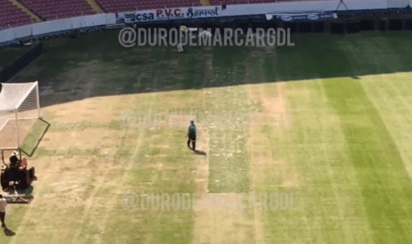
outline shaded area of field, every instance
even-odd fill
[[[287,80],[340,77],[354,77],[363,75],[410,71],[411,58],[408,54],[412,47],[409,41],[412,33],[408,32],[363,33],[346,37],[321,34],[293,34],[293,41],[296,45],[292,47],[196,47],[186,47],[184,53],[178,53],[175,47],[136,47],[128,50],[120,46],[117,40],[118,30],[86,34],[76,39],[63,38],[44,42],[46,51],[40,58],[13,78],[12,81],[28,81],[39,80],[42,93],[42,105],[46,106],[101,95],[125,94],[206,87],[214,87],[250,83],[260,83]],[[271,75],[252,80],[245,67],[239,62],[253,56],[257,61],[254,65],[262,70],[263,74]],[[211,78],[204,75],[211,66],[206,62],[210,62],[215,72],[224,74]],[[155,76],[159,77],[156,85],[153,84]],[[260,53],[256,57],[255,52]]]
[[[4,67],[8,65],[12,61],[17,58],[24,53],[30,48],[28,47],[24,47],[25,46],[21,47],[7,48],[0,49],[0,70]]]

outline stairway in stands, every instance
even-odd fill
[[[105,12],[101,6],[94,0],[86,0],[86,1],[92,8],[96,13],[103,13]]]
[[[18,1],[16,0],[10,0],[11,3],[15,6],[20,9],[33,19],[37,22],[42,22],[41,18],[37,15],[34,13],[28,8]]]
[[[210,0],[199,0],[203,7],[204,6],[210,6],[211,4]]]

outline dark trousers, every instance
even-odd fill
[[[7,226],[5,224],[5,212],[0,212],[0,219],[2,224],[2,228],[3,227]]]
[[[196,136],[189,136],[189,138],[187,142],[187,145],[190,149],[195,150],[196,142]],[[190,142],[192,142],[192,148],[190,148]]]

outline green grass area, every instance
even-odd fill
[[[263,48],[251,47],[187,47],[183,54],[177,52],[175,47],[136,47],[129,49],[121,47],[117,40],[118,31],[112,31],[91,33],[75,39],[66,38],[50,40],[43,44],[47,51],[24,71],[16,76],[16,80],[27,77],[45,82],[53,82],[57,91],[73,90],[72,95],[75,99],[81,97],[77,87],[92,81],[101,84],[94,89],[100,94],[131,93],[170,89],[191,89],[199,87],[222,86],[238,84],[322,78],[345,77],[354,77],[363,75],[411,71],[409,64],[412,60],[408,54],[412,47],[408,40],[412,37],[410,32],[368,32],[355,35],[293,34],[292,39],[296,46],[290,47]],[[251,73],[246,71],[252,66],[254,71],[259,72],[259,79],[251,78]],[[245,63],[245,60],[255,59],[253,64]],[[7,55],[6,50],[0,50],[1,54]],[[214,69],[210,71],[210,64]]]
[[[355,80],[351,78],[322,80],[307,82],[285,83],[283,89],[291,116],[291,129],[282,129],[266,124],[261,125],[256,136],[262,138],[262,145],[251,146],[251,152],[265,158],[266,164],[256,166],[261,178],[256,186],[256,191],[276,192],[294,194],[295,212],[290,209],[264,212],[267,243],[409,243],[411,237],[410,228],[411,224],[409,192],[410,184],[410,175],[406,169],[410,169],[410,158],[405,153],[401,156],[402,148],[408,147],[401,135],[389,133],[398,131],[399,126],[409,131],[408,122],[411,116],[404,99],[409,99],[411,92],[407,82],[410,76],[400,74],[389,76],[372,76]],[[367,92],[366,86],[371,91],[385,91],[387,100],[392,104],[392,98],[388,97],[389,91],[402,87],[403,95],[392,92],[393,100],[404,101],[398,108],[406,113],[396,113],[397,119],[393,118],[395,112],[373,93]],[[265,91],[274,90],[275,86],[263,86]],[[371,101],[381,104],[379,111]],[[398,125],[390,125],[389,121]]]
[[[45,134],[49,128],[49,124],[45,121],[40,119],[35,121],[28,134],[26,135],[22,144],[22,150],[29,154],[31,154],[35,151],[35,147],[39,144],[40,144],[42,138]]]
[[[399,151],[379,113],[370,101],[364,91],[360,82],[356,80],[344,79],[337,82],[330,80],[322,83],[330,103],[340,118],[343,130],[348,146],[351,163],[356,171],[363,202],[375,242],[396,243],[411,243],[411,237],[409,233],[411,216],[411,201],[408,195],[412,189],[412,185]],[[391,230],[387,230],[387,225],[392,226]]]

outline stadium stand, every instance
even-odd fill
[[[269,3],[291,1],[302,1],[300,0],[69,0],[18,0],[18,3],[22,5],[27,14],[21,9],[12,4],[13,0],[0,0],[0,29],[15,27],[30,24],[35,22],[33,18],[35,17],[37,21],[41,21],[39,17],[49,20],[73,17],[84,15],[90,15],[105,12],[111,13],[140,10],[168,8],[187,7],[197,6],[238,4],[261,3]],[[395,2],[400,0],[391,0]]]
[[[153,9],[168,8],[181,7],[202,6],[199,0],[144,0],[146,1],[138,0],[96,0],[106,11],[112,13],[130,11],[140,10]]]
[[[250,4],[269,3],[285,2],[300,1],[306,1],[304,0],[210,0],[212,6],[213,5],[220,5],[239,4]],[[340,0],[305,0],[308,1],[336,1],[338,2]]]
[[[24,4],[27,8],[31,9],[36,14],[49,20],[73,17],[77,16],[86,15],[91,15],[96,13],[88,3],[84,0],[69,0],[71,1],[63,0],[20,0],[20,2]]]
[[[20,26],[29,24],[34,23],[34,20],[24,12],[20,9],[14,5],[8,0],[0,0],[0,29],[2,29]]]

